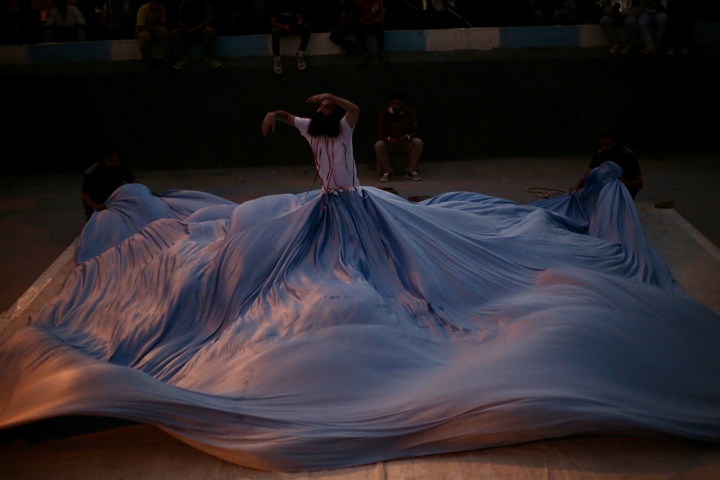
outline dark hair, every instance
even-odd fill
[[[600,138],[603,139],[612,138],[616,144],[620,145],[620,144],[624,143],[624,139],[622,135],[618,128],[613,127],[603,129],[600,133]]]
[[[319,115],[314,116],[311,120],[308,129],[309,134],[314,137],[325,135],[331,138],[338,136],[340,132],[340,122],[346,113],[344,109],[336,105],[331,113],[327,116]]]
[[[119,153],[117,146],[111,143],[104,143],[97,146],[95,150],[95,155],[97,160],[103,160],[108,157],[112,156],[114,154]]]
[[[398,91],[393,91],[395,92],[391,92],[388,96],[388,101],[391,101],[397,99],[404,101],[405,100],[404,95],[402,92]]]

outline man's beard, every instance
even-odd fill
[[[308,131],[309,134],[314,137],[325,135],[331,138],[338,136],[340,132],[340,121],[345,113],[341,108],[337,107],[330,115],[326,116],[320,113],[316,114],[316,116],[311,119]]]

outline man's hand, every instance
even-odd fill
[[[319,94],[313,95],[307,99],[307,103],[320,103],[325,100],[328,100],[332,102],[332,95],[328,93],[323,93]]]
[[[398,138],[397,138],[389,136],[384,140],[389,144],[394,144],[399,143],[406,144],[410,142],[411,138],[410,136],[406,134],[407,135],[403,135]]]
[[[265,117],[262,123],[262,132],[264,137],[268,136],[267,135],[269,130],[272,130],[273,134],[275,131],[276,121],[274,112],[268,112]]]

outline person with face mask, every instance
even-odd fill
[[[417,120],[415,112],[405,105],[404,96],[401,92],[393,92],[389,97],[389,103],[380,113],[377,127],[378,139],[375,144],[376,162],[378,170],[382,170],[381,182],[386,182],[390,180],[393,172],[390,164],[389,155],[393,153],[401,153],[408,156],[406,175],[410,180],[418,181],[422,180],[417,171],[420,158],[423,148],[423,141],[419,138],[417,130]]]

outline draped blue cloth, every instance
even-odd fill
[[[574,193],[526,205],[475,193],[451,191],[416,204],[376,188],[267,196],[238,205],[206,193],[178,190],[155,196],[142,184],[123,185],[88,222],[77,244],[77,266],[56,297],[23,329],[0,341],[0,429],[61,415],[96,415],[154,424],[192,446],[232,462],[259,469],[294,471],[328,469],[412,456],[461,451],[551,438],[591,434],[672,435],[712,442],[720,441],[720,318],[683,291],[644,235],[632,199],[618,179],[619,167],[608,162],[589,175],[583,194]]]

